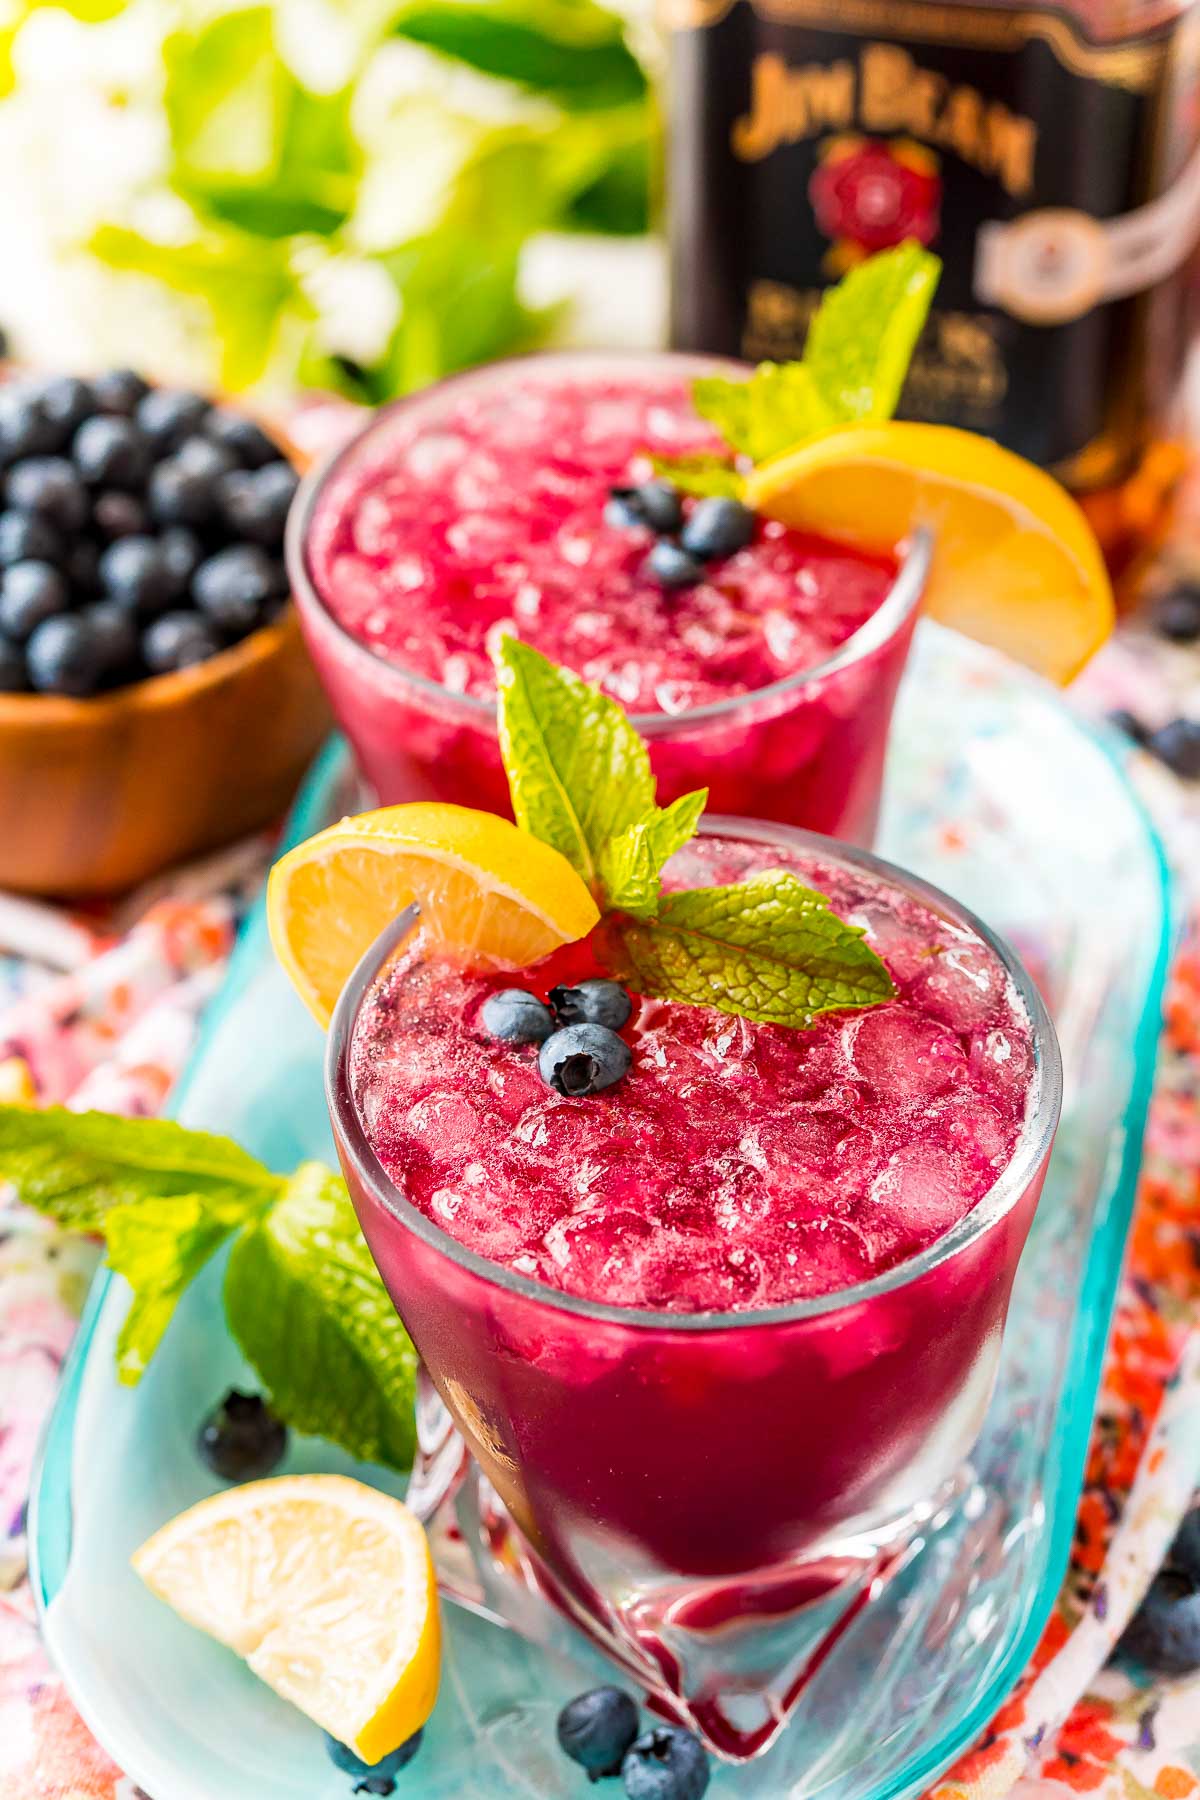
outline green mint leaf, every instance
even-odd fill
[[[822,1012],[875,1005],[895,997],[888,970],[857,930],[831,911],[828,900],[787,871],[768,870],[735,885],[666,894],[654,919],[615,919],[609,927],[609,958],[616,970],[640,992],[688,1004],[703,1005],[763,1023],[805,1028]]]
[[[361,1234],[344,1182],[319,1164],[305,1164],[288,1180],[275,1204],[242,1231],[231,1250],[223,1294],[229,1328],[267,1389],[273,1409],[296,1430],[326,1437],[360,1459],[406,1471],[411,1465],[414,1449],[413,1403],[416,1355],[388,1297]]]
[[[674,457],[655,455],[650,458],[654,471],[682,491],[700,497],[723,497],[740,498],[744,484],[744,478],[727,456],[716,453],[696,453]]]
[[[13,1183],[22,1201],[73,1230],[102,1231],[110,1209],[146,1200],[184,1195],[236,1196],[244,1190],[266,1197],[279,1185],[279,1178],[227,1138],[189,1130],[169,1120],[132,1120],[97,1112],[75,1113],[61,1106],[42,1109],[2,1106],[0,1110],[0,1181]]]
[[[660,890],[659,873],[671,856],[694,836],[709,795],[706,788],[680,797],[666,809],[655,808],[652,814],[610,841],[600,853],[599,872],[606,907],[639,917],[652,917],[658,905]]]
[[[653,812],[656,789],[646,747],[620,705],[513,637],[504,637],[496,654],[500,745],[517,826],[560,851],[590,887],[597,883],[599,855],[606,843]]]
[[[818,387],[811,371],[802,363],[768,363],[760,363],[748,380],[732,380],[722,377],[700,377],[693,383],[692,392],[696,411],[715,426],[735,450],[757,464],[838,423],[838,415]]]
[[[143,1200],[113,1207],[105,1217],[108,1263],[129,1282],[134,1295],[117,1340],[117,1363],[120,1382],[133,1386],[143,1375],[186,1288],[228,1236],[267,1201],[246,1189],[240,1197],[193,1194]]]
[[[942,268],[939,259],[911,240],[862,262],[825,293],[810,327],[803,359],[824,401],[840,421],[890,419],[896,408],[915,346],[925,323]]]
[[[647,78],[626,43],[623,18],[592,0],[411,0],[396,16],[391,29],[398,35],[430,47],[492,77],[504,79],[552,99],[565,109],[595,109],[643,99]]]

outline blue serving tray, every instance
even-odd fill
[[[1062,1582],[1132,1202],[1154,1065],[1171,927],[1167,873],[1160,846],[1126,777],[1118,739],[1083,725],[1052,690],[990,653],[923,623],[898,708],[880,850],[960,897],[1016,943],[1042,984],[1060,1031],[1067,1079],[1063,1123],[1043,1198],[1016,1286],[997,1388],[962,1503],[934,1520],[914,1546],[903,1578],[845,1635],[806,1697],[804,1716],[757,1763],[717,1770],[709,1793],[721,1800],[905,1800],[932,1781],[981,1732],[1027,1662]],[[226,1385],[252,1379],[223,1327],[219,1260],[188,1293],[147,1376],[134,1391],[117,1385],[113,1351],[128,1292],[108,1274],[97,1279],[44,1443],[30,1519],[34,1585],[47,1642],[78,1708],[112,1756],[154,1800],[346,1800],[350,1783],[326,1762],[316,1729],[257,1682],[232,1655],[186,1626],[146,1592],[129,1569],[129,1553],[165,1519],[214,1489],[191,1449],[195,1424]],[[582,1793],[580,1774],[553,1747],[556,1708],[601,1669],[597,1657],[563,1626],[548,1653],[459,1608],[448,1608],[443,1693],[420,1755],[401,1778],[401,1800],[567,1800]],[[175,1106],[186,1123],[228,1133],[279,1169],[332,1151],[322,1092],[320,1035],[272,962],[261,908],[250,921]],[[317,766],[292,820],[290,838],[306,837],[350,803],[346,753],[335,744]],[[352,1469],[325,1443],[297,1441],[288,1468]],[[374,1468],[361,1476],[394,1489],[403,1485]]]

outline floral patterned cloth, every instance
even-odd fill
[[[1200,1800],[1200,1675],[1155,1680],[1107,1663],[1112,1647],[1163,1555],[1200,1474],[1200,925],[1192,922],[1173,971],[1141,1184],[1067,1580],[1032,1665],[984,1738],[938,1784],[932,1800],[1063,1800],[1064,1789],[1085,1790],[1107,1800]],[[187,1058],[203,1006],[218,984],[238,919],[263,870],[267,847],[258,843],[176,877],[171,890],[133,898],[117,916],[74,919],[0,896],[0,1097],[145,1113],[158,1111]],[[33,1454],[98,1252],[0,1200],[0,1793],[4,1800],[141,1800],[79,1720],[39,1643],[25,1563],[24,1514]],[[1131,703],[1153,719],[1186,705],[1196,653],[1175,655],[1134,629],[1099,659],[1083,690],[1092,707]],[[1200,884],[1200,801],[1147,765],[1147,788],[1187,879]]]

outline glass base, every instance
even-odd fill
[[[830,1684],[826,1669],[849,1634],[861,1644],[864,1635],[886,1644],[894,1628],[894,1606],[903,1604],[905,1568],[932,1538],[959,1538],[968,1514],[984,1501],[968,1464],[940,1483],[936,1493],[890,1518],[859,1521],[797,1559],[721,1581],[615,1582],[590,1605],[564,1587],[535,1553],[474,1461],[426,1373],[420,1372],[417,1415],[419,1452],[406,1499],[428,1528],[443,1596],[544,1649],[570,1655],[572,1629],[579,1631],[641,1687],[656,1711],[690,1728],[723,1760],[743,1762],[767,1751],[800,1707],[819,1706],[823,1729],[838,1734],[851,1723],[860,1698],[858,1680]],[[871,1613],[881,1618],[880,1631],[870,1629]]]

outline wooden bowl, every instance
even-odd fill
[[[119,892],[173,864],[223,844],[279,818],[331,723],[327,707],[290,605],[278,620],[203,663],[86,700],[37,695],[0,695],[0,888],[63,897]]]

